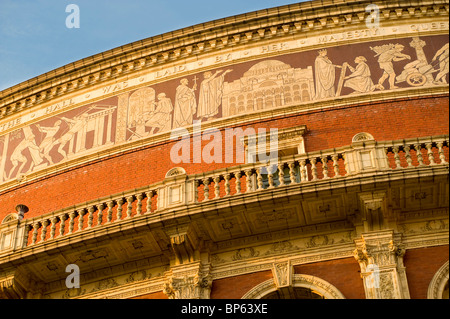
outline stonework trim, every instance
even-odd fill
[[[442,299],[442,294],[444,290],[444,288],[446,284],[449,280],[449,261],[447,261],[436,273],[431,281],[428,289],[427,298],[430,299]]]
[[[326,299],[345,299],[345,297],[336,287],[324,280],[310,275],[298,274],[294,274],[292,281],[292,287],[308,288],[320,294]],[[273,279],[270,279],[258,285],[253,288],[244,295],[241,299],[260,299],[266,295],[277,290],[277,287]]]

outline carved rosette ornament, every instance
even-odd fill
[[[361,276],[363,280],[367,299],[408,299],[410,298],[405,269],[403,262],[403,257],[405,253],[405,249],[401,243],[401,234],[396,234],[391,230],[386,230],[382,231],[366,233],[362,235],[361,239],[356,240],[356,248],[354,251],[354,256],[361,268]]]

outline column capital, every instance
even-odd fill
[[[363,233],[361,238],[355,240],[356,248],[354,251],[354,256],[361,268],[361,276],[363,280],[367,299],[402,299],[409,298],[409,291],[403,259],[405,252],[404,244],[402,242],[402,235],[391,230],[383,230],[376,232]]]
[[[167,295],[169,299],[209,299],[212,285],[212,277],[210,273],[210,263],[205,264],[199,261],[185,265],[172,267],[171,270],[165,273],[165,282],[163,292]]]

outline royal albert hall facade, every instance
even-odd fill
[[[306,2],[253,12],[201,24],[128,44],[66,65],[0,92],[0,297],[34,299],[112,298],[123,299],[282,299],[286,298],[313,299],[403,299],[448,298],[449,260],[448,178],[449,158],[449,84],[449,4],[447,0],[382,1],[327,0]],[[68,286],[68,277],[79,270],[79,285]]]

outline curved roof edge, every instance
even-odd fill
[[[68,64],[8,88],[0,92],[0,119],[60,96],[70,92],[109,80],[114,77],[151,67],[158,66],[194,55],[235,45],[242,45],[254,40],[264,39],[271,36],[275,26],[281,27],[275,33],[280,32],[287,34],[320,30],[329,26],[363,22],[369,13],[364,10],[373,0],[317,0],[266,9],[242,14],[195,25],[130,43]],[[448,15],[448,0],[419,0],[412,3],[405,1],[405,3],[382,0],[377,3],[383,13],[380,20],[397,19],[401,14],[411,15],[410,7],[418,8],[413,15]]]

